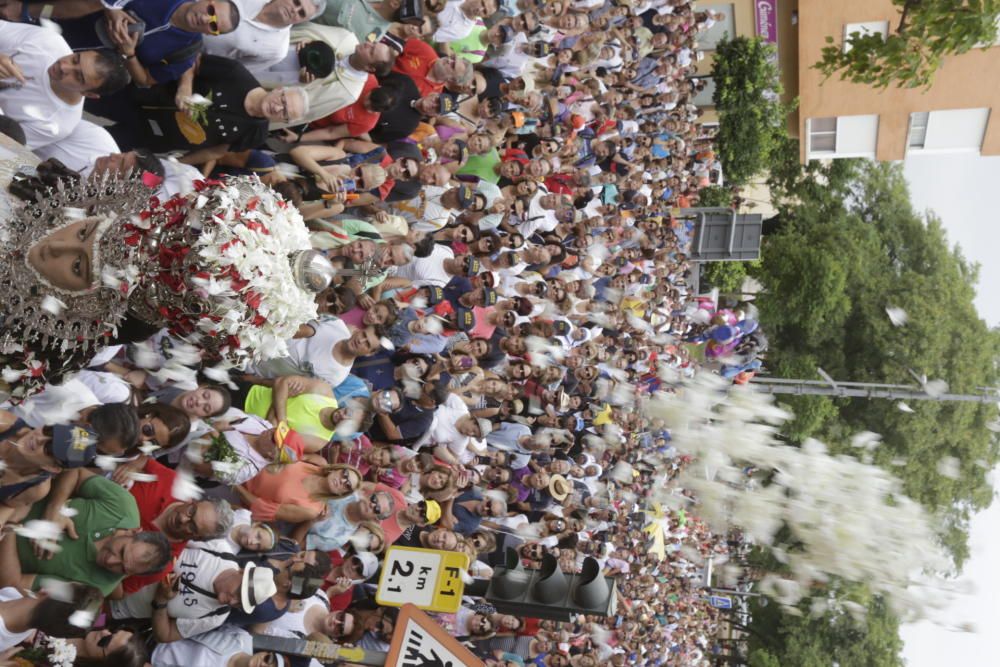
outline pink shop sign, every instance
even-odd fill
[[[755,26],[755,33],[767,42],[777,44],[778,40],[777,27],[777,0],[754,0]]]

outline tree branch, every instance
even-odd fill
[[[896,33],[902,35],[905,31],[908,12],[912,9],[921,4],[922,0],[905,0],[902,10],[899,24],[896,29]]]

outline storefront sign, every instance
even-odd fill
[[[759,36],[766,42],[777,44],[778,40],[777,27],[777,0],[755,0],[754,8],[755,16],[755,32]]]

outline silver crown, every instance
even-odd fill
[[[39,350],[54,350],[63,353],[78,351],[85,352],[108,342],[125,315],[130,284],[112,277],[134,272],[137,255],[136,248],[127,244],[125,223],[147,205],[150,191],[137,181],[127,178],[109,178],[66,185],[62,182],[37,200],[22,205],[7,223],[7,239],[0,251],[0,288],[5,296],[0,300],[1,348],[21,345]],[[98,218],[91,264],[91,285],[86,291],[70,291],[53,285],[28,262],[28,249],[49,235],[80,220],[82,216]]]

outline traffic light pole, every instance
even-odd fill
[[[872,399],[911,400],[924,400],[946,402],[964,402],[997,403],[1000,399],[996,394],[955,394],[947,393],[932,395],[909,385],[900,385],[836,381],[833,385],[823,381],[762,377],[752,378],[751,383],[765,393],[791,395],[818,395],[848,398],[852,397]]]

